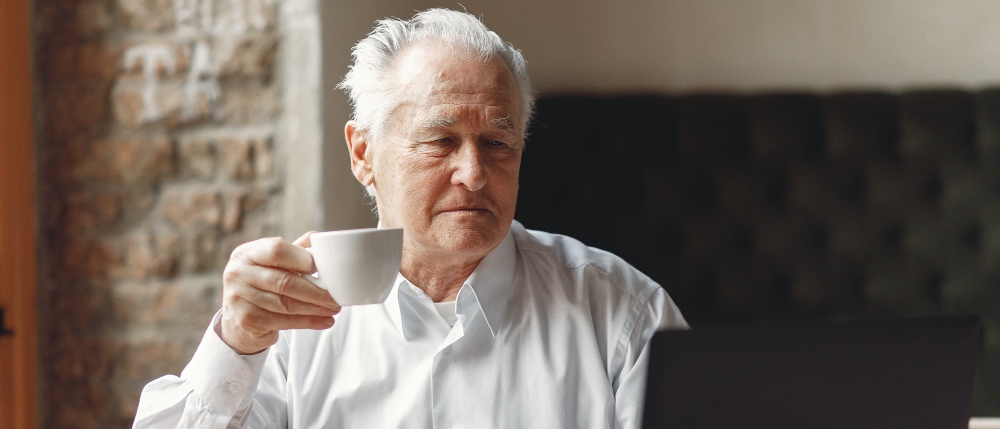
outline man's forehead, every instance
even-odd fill
[[[426,40],[413,43],[398,52],[393,62],[398,76],[403,79],[424,78],[428,75],[434,75],[446,68],[454,68],[442,66],[453,66],[461,64],[479,64],[483,65],[487,63],[481,59],[469,49],[449,46],[443,42],[434,40]]]
[[[483,123],[493,128],[520,134],[520,94],[516,82],[504,63],[496,56],[486,63],[474,56],[438,43],[427,43],[409,47],[400,52],[395,65],[397,89],[394,95],[397,107],[393,109],[394,123],[407,126],[412,130],[440,128],[463,122]]]
[[[452,126],[463,120],[452,112],[441,112],[429,111],[419,117],[415,118],[418,129],[427,129],[444,128]],[[519,132],[515,123],[511,118],[509,114],[505,114],[501,109],[492,109],[493,112],[486,111],[488,116],[485,121],[490,127],[505,131],[514,132]]]
[[[437,42],[420,42],[404,49],[399,53],[395,65],[395,77],[402,90],[400,95],[416,98],[424,98],[458,96],[466,96],[473,102],[490,102],[506,104],[519,95],[516,83],[506,66],[497,56],[485,62],[472,53],[460,48],[452,48]]]

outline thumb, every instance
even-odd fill
[[[292,243],[301,247],[311,247],[311,241],[310,239],[311,235],[317,233],[317,231],[310,231],[303,234]]]

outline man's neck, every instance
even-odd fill
[[[444,261],[439,258],[418,257],[414,255],[410,255],[404,250],[403,258],[400,269],[401,274],[410,282],[425,292],[434,302],[438,302],[455,300],[459,291],[464,283],[476,268],[483,257],[469,260]]]

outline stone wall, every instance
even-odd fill
[[[295,83],[294,67],[282,67],[280,60],[302,49],[283,42],[297,30],[286,26],[291,8],[313,26],[304,36],[319,30],[310,1],[241,0],[35,0],[39,176],[41,329],[44,427],[58,428],[97,428],[130,427],[143,384],[160,375],[179,372],[190,357],[210,319],[220,306],[221,272],[234,246],[254,238],[302,232],[314,225],[287,226],[282,215],[289,183],[285,161],[293,150],[288,130],[306,129],[284,113],[310,110],[285,98],[292,80],[293,90],[313,81]],[[307,49],[298,59],[311,57]],[[318,152],[318,143],[307,148]]]

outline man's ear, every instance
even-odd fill
[[[370,186],[374,181],[373,169],[370,161],[372,154],[367,135],[357,128],[357,123],[353,120],[346,123],[345,128],[345,138],[348,148],[351,160],[351,169],[358,181],[364,186]]]

